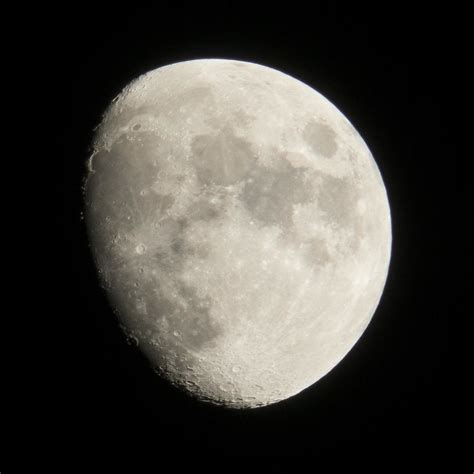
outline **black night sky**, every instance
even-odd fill
[[[61,175],[57,176],[64,244],[61,330],[68,334],[64,357],[58,357],[54,371],[59,390],[52,390],[51,399],[62,450],[77,455],[94,453],[138,453],[166,458],[170,452],[227,455],[312,455],[336,459],[354,456],[390,463],[394,459],[431,459],[452,456],[453,429],[458,420],[455,407],[462,383],[454,378],[448,358],[456,341],[452,335],[454,322],[466,316],[461,296],[470,290],[472,280],[469,230],[455,223],[466,222],[466,211],[453,203],[470,201],[469,190],[461,184],[462,165],[457,157],[456,142],[448,130],[453,119],[447,108],[462,68],[453,52],[456,48],[456,13],[438,10],[418,11],[385,4],[367,12],[349,10],[335,2],[329,4],[286,2],[284,7],[224,1],[217,4],[155,2],[151,6],[103,7],[80,4],[55,11],[50,26],[43,33],[49,44],[46,54],[57,70],[53,101],[57,117],[55,143]],[[148,366],[143,356],[126,342],[98,282],[87,245],[81,213],[81,185],[93,129],[107,105],[131,79],[154,68],[184,60],[210,57],[230,58],[259,63],[281,70],[319,90],[347,116],[370,147],[385,181],[392,213],[393,241],[391,265],[384,295],[367,331],[346,358],[324,378],[301,394],[281,403],[250,411],[225,410],[194,401],[159,379]],[[453,232],[457,232],[455,249],[465,257],[452,259]]]

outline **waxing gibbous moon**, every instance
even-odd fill
[[[205,59],[178,63],[156,69],[136,79],[111,103],[96,132],[84,189],[86,221],[90,244],[103,286],[126,334],[139,346],[159,374],[200,399],[226,406],[239,408],[263,406],[291,397],[319,380],[340,362],[364,332],[379,302],[387,276],[391,245],[390,211],[384,184],[374,159],[362,138],[339,110],[315,90],[288,75],[265,66],[233,60]]]

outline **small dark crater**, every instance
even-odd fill
[[[141,128],[141,124],[135,124],[132,128],[132,130],[136,131],[140,129]]]

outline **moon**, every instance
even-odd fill
[[[232,408],[253,408],[288,399],[318,381],[343,359],[367,328],[381,297],[388,272],[391,248],[390,210],[384,183],[370,150],[346,117],[320,93],[291,76],[262,65],[234,60],[206,59],[175,63],[152,71],[131,82],[109,105],[95,134],[84,187],[85,220],[91,249],[102,284],[128,340],[139,346],[158,374],[201,400]]]

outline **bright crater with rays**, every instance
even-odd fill
[[[257,64],[226,60],[197,60],[174,64],[149,72],[128,85],[108,108],[96,133],[85,188],[86,221],[93,255],[103,284],[125,332],[138,344],[159,374],[203,400],[236,408],[264,406],[295,395],[324,376],[348,353],[368,325],[380,299],[388,271],[391,242],[390,213],[384,185],[370,150],[348,120],[319,93],[288,75]]]

